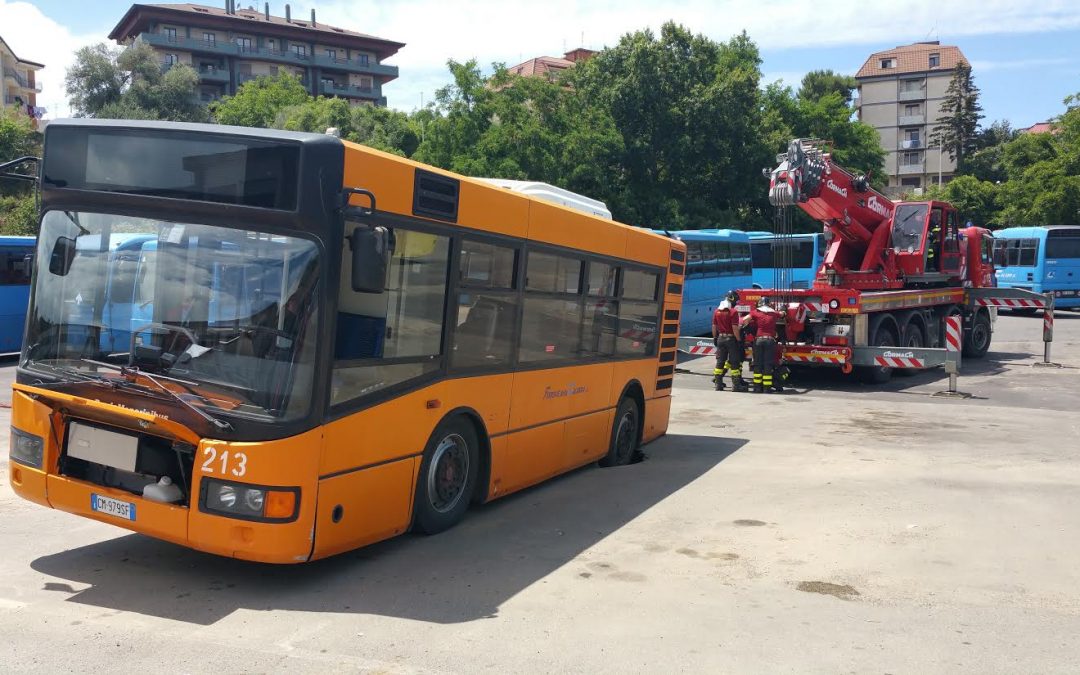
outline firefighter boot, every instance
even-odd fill
[[[758,373],[754,373],[753,386],[753,393],[764,393],[763,378],[762,374]]]
[[[732,375],[733,379],[733,391],[738,392],[746,392],[750,390],[746,383],[742,378],[740,373],[736,373]]]
[[[723,370],[719,368],[714,368],[714,372],[713,379],[716,391],[722,391],[726,388],[725,384],[723,380]]]
[[[773,375],[768,374],[763,376],[762,384],[764,393],[770,393],[776,390],[774,387]]]

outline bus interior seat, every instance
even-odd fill
[[[386,322],[384,318],[339,312],[336,330],[335,351],[335,359],[342,360],[377,358],[382,356]]]

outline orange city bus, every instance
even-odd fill
[[[64,120],[47,126],[40,178],[42,216],[24,344],[13,395],[10,479],[15,492],[28,500],[215,554],[285,564],[322,558],[414,529],[433,534],[458,523],[471,503],[489,501],[587,463],[622,464],[667,430],[685,259],[683,243],[324,135],[206,125],[104,120]]]

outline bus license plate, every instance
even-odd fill
[[[133,503],[95,494],[91,494],[91,507],[93,511],[106,514],[118,518],[125,519],[132,521],[136,521],[136,505]]]

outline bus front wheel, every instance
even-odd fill
[[[628,396],[621,400],[616,412],[608,454],[598,462],[603,466],[621,466],[633,462],[638,453],[641,424],[641,414],[637,402]]]
[[[476,487],[479,467],[479,443],[475,428],[469,421],[459,417],[446,420],[437,427],[424,451],[416,491],[414,510],[414,522],[417,529],[429,535],[441,532],[457,524],[465,515]]]

